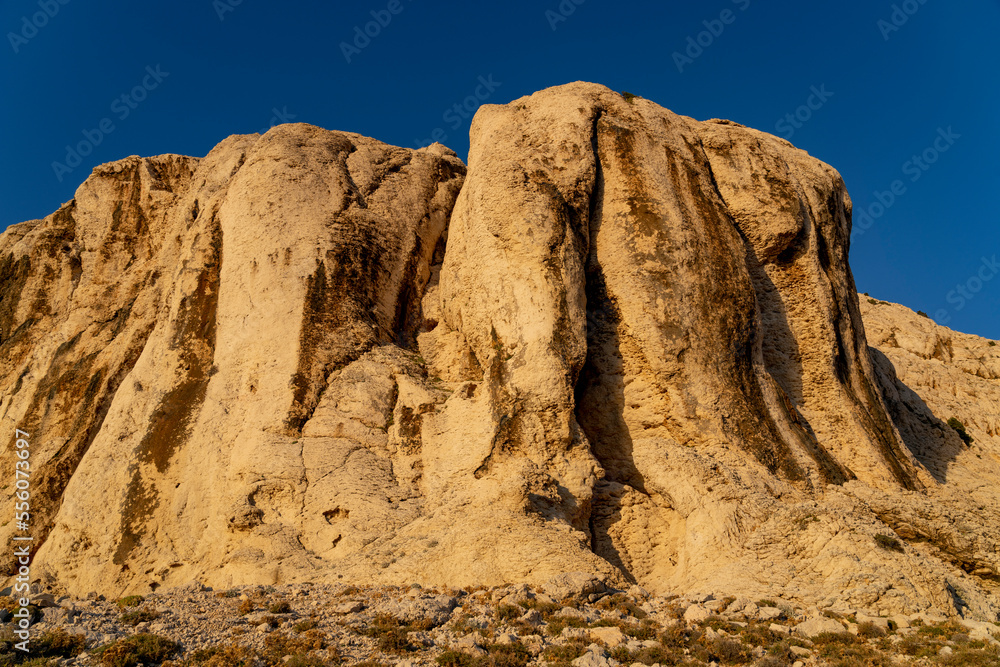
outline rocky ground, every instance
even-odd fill
[[[1000,665],[1000,625],[927,614],[874,618],[848,608],[806,609],[777,600],[751,600],[707,594],[655,598],[639,587],[617,592],[584,575],[563,575],[544,587],[512,586],[460,590],[319,585],[254,586],[221,591],[195,584],[168,592],[110,600],[95,593],[86,599],[33,595],[30,652],[25,654],[15,649],[10,616],[14,600],[0,597],[5,622],[0,647],[0,665],[76,665],[126,667],[137,665],[289,666],[354,665],[477,667],[664,665],[760,665],[768,667],[922,665]]]

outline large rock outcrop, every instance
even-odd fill
[[[413,151],[299,124],[227,140],[205,158],[131,158],[96,169],[72,202],[49,218],[12,227],[0,239],[0,380],[3,423],[32,432],[38,502],[36,572],[51,585],[75,590],[139,591],[200,578],[212,585],[313,579],[462,585],[544,581],[562,572],[591,572],[620,587],[634,581],[658,593],[698,588],[890,611],[936,608],[995,618],[1000,607],[992,587],[1000,571],[997,522],[997,353],[983,340],[950,333],[899,308],[859,303],[847,261],[852,204],[836,171],[782,140],[726,121],[699,122],[593,84],[570,84],[479,111],[474,120],[468,170],[443,146]],[[977,440],[969,450],[944,423],[955,413]],[[874,539],[879,533],[903,539],[903,551],[881,550]],[[877,320],[870,349],[860,310]]]
[[[241,562],[252,563],[259,576],[268,577],[273,564],[306,552],[281,516],[308,498],[313,477],[334,453],[307,449],[301,436],[332,374],[372,348],[413,338],[423,289],[442,253],[447,220],[464,175],[464,164],[442,149],[406,150],[359,136],[290,124],[259,135],[231,137],[201,160],[171,155],[148,159],[130,158],[99,167],[65,206],[49,218],[12,227],[0,241],[5,273],[2,329],[5,422],[33,434],[33,519],[37,565],[73,589],[145,587]],[[273,510],[261,550],[244,535]],[[305,558],[288,567],[309,567]]]

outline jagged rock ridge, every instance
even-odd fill
[[[617,585],[635,581],[656,592],[686,589],[767,592],[814,603],[832,596],[874,610],[958,609],[995,619],[998,558],[995,512],[996,373],[977,374],[975,390],[988,412],[967,418],[982,464],[965,467],[933,400],[923,407],[893,369],[894,355],[870,351],[847,259],[852,204],[837,172],[780,139],[725,121],[699,122],[593,84],[570,84],[478,112],[474,121],[468,170],[442,146],[412,152],[353,135],[296,124],[225,141],[205,158],[132,158],[98,168],[69,204],[49,218],[12,227],[0,239],[3,420],[34,432],[40,494],[36,565],[55,586],[136,591],[201,578],[214,585],[324,579],[460,585],[544,580],[563,571],[590,571]],[[903,554],[876,549],[874,535],[891,531],[908,542]],[[951,357],[943,361],[957,388],[968,380]],[[983,342],[983,365],[999,356]]]

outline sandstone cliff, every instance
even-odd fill
[[[570,84],[480,111],[473,122],[469,169],[442,146],[413,151],[299,124],[226,140],[205,158],[131,158],[96,169],[71,202],[48,218],[11,227],[0,239],[0,381],[3,427],[31,431],[34,443],[36,574],[55,588],[133,592],[200,579],[212,585],[313,580],[462,585],[544,581],[561,572],[590,571],[616,586],[636,582],[657,593],[685,590],[735,591],[890,612],[936,609],[996,619],[998,611],[997,433],[1000,354],[984,340],[948,331],[901,308],[858,300],[847,261],[852,203],[837,172],[780,139],[725,121],[698,122],[592,84]],[[975,442],[968,448],[945,422],[954,415],[965,423]],[[902,540],[899,550],[879,548],[879,535]],[[0,466],[12,466],[12,442]]]

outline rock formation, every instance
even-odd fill
[[[6,431],[27,430],[33,439],[35,574],[56,589],[138,592],[199,579],[216,586],[312,580],[463,585],[545,581],[563,572],[590,572],[619,587],[635,582],[652,591],[727,591],[896,613],[934,609],[997,619],[1000,560],[997,513],[999,353],[984,340],[950,332],[899,307],[858,301],[847,260],[852,205],[838,172],[783,140],[727,121],[699,122],[598,86],[579,82],[480,110],[474,119],[468,169],[441,145],[412,152],[354,135],[294,124],[224,141],[205,158],[131,158],[97,168],[69,204],[44,220],[18,224],[0,236],[0,415]],[[962,420],[975,441],[967,447],[947,420]],[[0,466],[14,466],[12,442]]]

